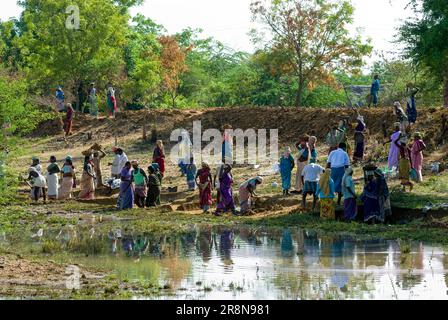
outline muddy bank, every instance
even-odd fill
[[[352,125],[356,124],[356,113],[349,109],[306,109],[263,107],[238,107],[233,108],[213,108],[194,110],[173,110],[167,109],[128,111],[118,114],[116,120],[101,118],[97,119],[81,114],[77,115],[74,121],[74,136],[67,138],[70,143],[84,141],[88,142],[90,137],[96,140],[106,139],[115,137],[120,138],[142,131],[145,124],[149,138],[153,129],[157,131],[157,138],[169,140],[172,129],[181,128],[191,130],[193,121],[201,121],[203,130],[212,128],[221,129],[223,125],[228,124],[240,129],[279,129],[279,138],[281,143],[295,143],[299,136],[306,133],[316,135],[321,142],[325,137],[329,127],[342,119],[348,119]],[[423,133],[430,150],[435,150],[438,146],[446,144],[448,124],[447,117],[444,110],[439,108],[419,109],[419,118],[415,129]],[[383,138],[383,122],[388,132],[392,129],[393,124],[396,120],[391,108],[360,110],[365,119],[371,138]],[[58,119],[43,123],[33,132],[32,137],[62,135],[62,123]]]

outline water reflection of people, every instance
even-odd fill
[[[312,231],[306,231],[304,235],[304,252],[305,250],[304,258],[304,262],[306,266],[311,266],[317,264],[319,261],[319,257],[320,245],[318,237],[316,232]]]
[[[198,254],[202,256],[203,262],[206,263],[210,261],[211,259],[211,255],[213,246],[212,235],[212,229],[209,225],[208,227],[204,228],[201,230],[199,232],[198,238],[196,244]]]
[[[399,274],[397,280],[401,286],[403,290],[409,290],[418,285],[422,283],[423,279],[423,273],[414,273],[413,270],[424,270],[424,248],[422,243],[419,243],[415,254],[405,253],[400,253],[400,268],[403,269],[407,268],[408,272],[407,273]]]
[[[148,246],[148,240],[147,238],[140,235],[138,235],[133,248],[134,254],[139,254],[139,255],[143,254],[146,250]]]
[[[332,284],[339,288],[343,292],[347,292],[348,290],[349,277],[347,273],[343,262],[344,242],[342,238],[338,238],[333,241],[332,248],[332,263],[334,270],[331,280]]]
[[[294,249],[293,240],[291,234],[292,233],[288,230],[284,230],[282,235],[281,244],[281,248],[282,256],[287,257],[292,257],[294,253]]]
[[[221,258],[225,266],[229,266],[233,265],[233,262],[231,258],[231,251],[233,247],[234,242],[234,238],[233,233],[231,230],[225,230],[221,233],[220,240],[220,250]]]
[[[132,236],[130,235],[125,235],[122,239],[122,243],[123,249],[129,257],[130,256],[131,256],[133,252],[134,248],[134,240]]]

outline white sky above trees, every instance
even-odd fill
[[[251,14],[249,8],[250,0],[146,0],[143,6],[132,9],[132,14],[141,13],[151,18],[156,22],[165,26],[169,33],[174,33],[188,27],[204,29],[204,36],[211,36],[236,50],[252,52],[254,48],[247,33],[255,26],[251,21]],[[380,52],[384,52],[389,55],[397,52],[397,45],[392,42],[398,26],[413,13],[404,10],[409,0],[350,0],[355,7],[354,25],[349,28],[353,32],[360,31],[362,36],[371,38],[375,51],[369,61],[377,60]],[[18,17],[21,9],[16,5],[16,0],[1,0],[1,6],[0,19],[4,21],[11,17]]]

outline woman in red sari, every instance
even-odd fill
[[[159,141],[158,139],[156,147],[154,151],[153,158],[153,163],[157,163],[159,165],[159,169],[163,177],[164,176],[165,176],[166,167],[165,166],[165,157],[166,159],[165,152],[163,143],[160,139]]]
[[[64,128],[66,136],[72,135],[71,134],[72,124],[74,116],[74,110],[71,104],[69,103],[67,106],[66,118],[64,122]]]
[[[203,163],[201,168],[198,172],[196,176],[196,182],[199,187],[200,193],[200,205],[204,213],[208,213],[211,205],[212,205],[212,188],[213,182],[211,173],[211,169],[207,163]],[[199,182],[197,181],[199,177]]]

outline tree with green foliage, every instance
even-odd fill
[[[129,17],[127,13],[129,6],[139,1],[79,0],[26,0],[18,2],[24,9],[19,22],[20,36],[16,42],[22,56],[21,67],[26,73],[29,80],[33,86],[47,91],[59,84],[65,84],[70,83],[74,89],[81,81],[95,81],[104,85],[116,77],[124,64],[123,59],[122,48],[126,42],[126,34]],[[71,12],[66,9],[74,5],[79,8],[79,29],[73,28],[67,28],[67,22],[71,22]]]
[[[353,7],[349,1],[341,0],[335,1],[313,0],[254,0],[250,5],[254,20],[260,22],[268,27],[272,33],[272,39],[268,46],[277,50],[284,51],[288,58],[286,62],[293,71],[297,81],[295,104],[298,107],[302,106],[305,90],[315,88],[317,84],[322,83],[330,84],[334,82],[333,73],[338,70],[343,70],[350,73],[359,72],[363,64],[363,57],[371,53],[371,46],[362,42],[360,36],[350,37],[347,25],[353,21]]]
[[[157,39],[161,34],[164,28],[156,24],[152,20],[138,14],[132,21],[136,24],[131,26],[126,37],[126,44],[124,48],[126,78],[121,83],[123,90],[122,98],[130,105],[144,106],[146,107],[155,106],[156,97],[158,93],[161,80],[161,69],[159,56],[161,50],[161,46]]]
[[[448,1],[444,0],[409,0],[417,16],[407,20],[400,28],[400,41],[406,45],[405,51],[408,57],[412,58],[418,68],[428,68],[433,76],[444,83],[443,98],[444,96],[444,106],[448,108],[448,11]]]

